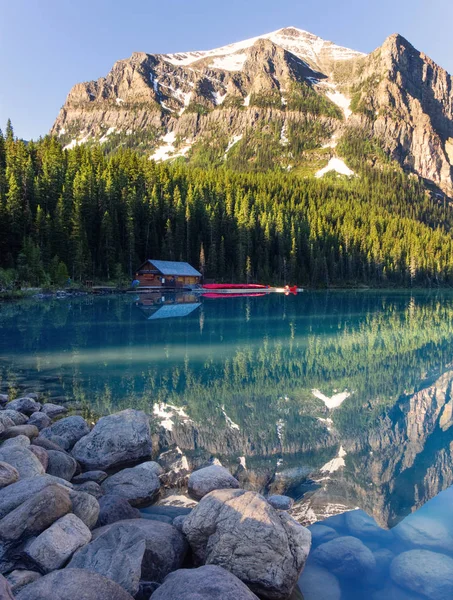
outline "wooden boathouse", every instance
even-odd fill
[[[187,262],[171,261],[167,261],[148,259],[138,268],[134,278],[140,282],[139,288],[182,288],[199,284],[202,276],[201,273],[194,268]]]

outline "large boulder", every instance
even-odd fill
[[[310,555],[311,561],[316,564],[323,567],[334,574],[341,577],[355,579],[363,579],[370,575],[376,566],[376,561],[370,549],[366,546],[357,538],[350,536],[340,536],[318,546]]]
[[[125,498],[133,506],[146,506],[152,502],[159,492],[160,488],[160,481],[158,475],[162,468],[152,460],[135,467],[124,469],[113,475],[102,482],[101,487],[105,494],[111,494]]]
[[[19,474],[17,470],[12,466],[8,463],[4,462],[0,462],[0,489],[4,488],[19,480]]]
[[[409,591],[420,595],[431,600],[450,600],[453,596],[453,559],[445,555],[426,550],[411,550],[398,555],[393,561],[390,568],[391,578],[396,584]]]
[[[198,564],[216,564],[230,571],[250,587],[258,596],[272,600],[287,600],[291,593],[305,564],[310,548],[311,534],[284,511],[277,511],[259,494],[242,490],[217,490],[205,496],[184,521],[183,529]]]
[[[16,508],[10,512],[0,520],[0,539],[7,543],[17,541],[34,535],[38,535],[58,519],[71,511],[72,506],[69,496],[69,491],[58,485],[51,485],[46,487],[26,500]]]
[[[68,566],[72,568],[79,568],[98,573],[116,582],[132,595],[135,596],[138,591],[142,570],[142,563],[146,546],[145,539],[138,527],[131,527],[127,525],[122,525],[110,529],[82,548],[74,555]]]
[[[235,489],[239,488],[239,482],[232,476],[228,470],[223,467],[215,465],[212,465],[193,472],[190,476],[188,482],[188,492],[191,497],[197,500],[201,500],[204,496],[214,490],[227,489]]]
[[[95,526],[98,520],[100,509],[98,500],[92,495],[83,491],[70,490],[69,494],[72,504],[72,512],[82,520],[89,529],[93,529]]]
[[[132,507],[128,501],[122,497],[109,494],[98,499],[100,510],[98,520],[96,525],[99,527],[117,522],[123,520],[130,519],[141,518],[141,512],[136,508]]]
[[[41,408],[41,412],[48,416],[50,419],[54,419],[55,417],[59,416],[68,412],[67,408],[60,405],[55,404],[51,403],[45,403]]]
[[[91,539],[91,532],[81,520],[73,514],[67,514],[56,521],[47,529],[37,537],[28,545],[25,553],[28,558],[36,564],[41,571],[47,573],[63,567],[66,562],[78,549],[87,544]]]
[[[403,542],[406,546],[418,547],[453,554],[453,538],[451,530],[443,523],[439,520],[426,516],[415,514],[405,519],[396,526],[393,531],[397,538]]]
[[[117,522],[92,531],[93,541],[106,532],[116,528],[126,526],[131,529],[139,531],[145,540],[145,552],[143,557],[141,579],[148,581],[162,582],[169,573],[180,568],[183,564],[187,550],[187,543],[183,535],[171,525],[157,521],[149,521],[145,519],[131,519]]]
[[[30,439],[32,439],[38,436],[39,432],[38,428],[35,425],[25,424],[21,425],[14,426],[0,433],[0,442],[12,438],[19,436],[25,436]]]
[[[8,463],[17,470],[21,479],[36,477],[45,473],[43,466],[37,457],[28,449],[18,446],[13,445],[6,447],[4,446],[0,447],[0,461]]]
[[[49,427],[45,428],[40,432],[40,436],[56,443],[65,450],[71,450],[75,444],[90,433],[90,430],[85,420],[80,416],[69,416],[58,421]]]
[[[160,454],[157,461],[166,472],[161,476],[161,480],[164,485],[170,487],[179,487],[187,485],[187,479],[190,473],[190,468],[187,457],[182,452],[178,446]]]
[[[30,479],[22,480],[12,484],[5,488],[0,490],[0,519],[1,519],[26,501],[47,487],[53,485],[60,485],[64,488],[69,488],[73,486],[64,480],[47,475]]]
[[[58,600],[133,600],[132,596],[116,583],[102,575],[81,569],[66,568],[49,574],[22,589],[16,597],[16,600],[47,600],[51,599]]]
[[[5,440],[1,445],[1,449],[9,447],[16,446],[24,448],[29,448],[31,444],[30,440],[27,436],[23,435],[18,435]]]
[[[31,445],[27,448],[36,456],[43,466],[44,470],[47,470],[49,462],[49,457],[47,451],[43,448],[39,446]]]
[[[54,476],[70,481],[73,477],[77,469],[77,463],[73,457],[66,453],[53,450],[47,450],[48,458],[48,462],[47,473]]]
[[[128,409],[118,413],[101,418],[89,434],[76,443],[72,451],[72,455],[86,469],[105,469],[123,464],[150,457],[152,448],[150,432],[149,417],[143,412],[132,409]]]
[[[27,424],[34,425],[38,428],[39,432],[40,431],[45,428],[50,426],[52,422],[49,416],[41,412],[34,412],[30,417]]]
[[[212,565],[208,565],[193,569],[181,569],[172,573],[167,577],[162,585],[152,594],[152,600],[258,600],[257,596],[241,581],[235,576],[226,570],[218,566]]]
[[[6,406],[6,410],[13,410],[21,413],[25,415],[30,416],[32,413],[37,412],[41,409],[41,404],[33,399],[28,397],[24,397],[22,398],[18,398],[10,402]]]

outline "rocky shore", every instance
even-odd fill
[[[11,401],[5,394],[0,397],[0,598],[23,600],[59,599],[70,600],[147,600],[197,598],[247,600],[258,598],[277,600],[300,597],[296,585],[310,551],[311,533],[287,514],[292,502],[284,497],[265,498],[258,493],[244,490],[228,470],[217,464],[208,464],[189,474],[187,460],[176,447],[160,453],[154,461],[150,419],[144,412],[131,409],[103,417],[94,426],[79,415],[69,415],[65,406],[39,402],[39,394],[31,394]],[[188,493],[178,496],[179,506],[159,502],[174,485]]]

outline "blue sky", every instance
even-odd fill
[[[388,35],[398,32],[453,74],[453,45],[451,41],[451,25],[453,21],[453,0],[380,0],[376,2],[361,0],[167,0],[159,2],[149,0],[0,0],[1,29],[0,34],[0,126],[3,130],[8,116],[12,119],[16,134],[27,139],[40,137],[49,130],[72,85],[106,75],[115,61],[130,56],[133,51],[161,53],[212,48],[288,26],[298,27],[345,46],[368,52],[380,45]]]

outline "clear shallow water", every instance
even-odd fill
[[[453,403],[451,392],[453,377],[453,293],[365,292],[306,293],[286,297],[277,293],[263,297],[214,299],[194,297],[90,297],[23,302],[0,305],[0,372],[2,388],[41,389],[52,398],[65,397],[97,415],[133,405],[156,415],[156,425],[164,423],[168,439],[177,443],[195,462],[214,456],[237,471],[244,485],[268,493],[287,493],[296,499],[296,517],[306,524],[347,509],[362,508],[384,527],[391,527],[453,483]]]

